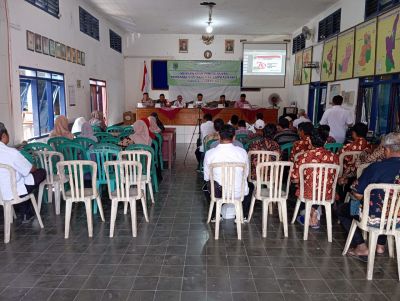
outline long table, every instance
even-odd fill
[[[239,119],[243,119],[250,123],[254,123],[256,119],[254,114],[257,112],[263,113],[264,121],[267,123],[277,123],[278,115],[278,109],[267,109],[261,108],[256,110],[242,109],[231,108],[217,109],[211,109],[203,108],[205,109],[190,108],[174,109],[152,108],[136,108],[136,119],[148,117],[151,113],[156,112],[164,125],[185,125],[189,126],[196,125],[198,118],[202,118],[205,113],[211,113],[214,119],[216,118],[220,118],[227,122],[230,120],[231,116],[235,114],[239,116]]]

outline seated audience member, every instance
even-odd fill
[[[151,116],[147,117],[148,120],[150,125],[149,128],[150,132],[152,132],[154,134],[160,133],[163,131],[158,127],[156,118],[154,116],[150,115]]]
[[[289,160],[293,162],[297,154],[310,150],[313,148],[311,141],[311,137],[313,133],[314,129],[313,123],[309,122],[304,122],[298,125],[298,132],[300,139],[299,141],[294,142],[292,150],[290,155],[290,159]]]
[[[237,169],[235,176],[235,197],[239,198],[241,193],[242,185],[241,179],[243,175],[247,180],[249,170],[247,154],[245,150],[233,145],[233,142],[235,134],[235,129],[230,125],[224,125],[220,132],[220,144],[213,149],[211,149],[205,154],[204,163],[204,179],[207,183],[206,198],[210,201],[211,186],[210,183],[210,165],[213,163],[245,163],[246,167],[244,175],[241,170]],[[243,209],[243,216],[246,222],[247,220],[248,214],[251,201],[252,191],[255,187],[250,183],[248,185],[246,181],[244,194],[245,196],[242,203]],[[222,188],[220,185],[221,183],[221,173],[217,170],[214,171],[215,189],[215,193],[216,197],[220,197]],[[212,216],[215,217],[215,209]]]
[[[292,131],[289,127],[290,126],[289,121],[287,118],[280,118],[278,124],[281,130],[275,135],[274,140],[281,146],[287,143],[295,142],[295,141],[299,140],[299,138],[298,134]]]
[[[98,140],[96,136],[94,134],[93,129],[89,122],[85,122],[82,126],[81,135],[80,133],[79,137],[88,138],[96,142],[98,142]]]
[[[236,101],[234,105],[234,108],[244,108],[245,105],[250,105],[250,104],[246,99],[246,94],[241,94],[240,96],[240,100]]]
[[[247,129],[246,121],[244,120],[239,120],[238,125],[238,129],[236,131],[235,135],[243,134],[248,136],[249,135],[253,133],[251,131]]]
[[[320,125],[318,128],[318,133],[320,136],[327,137],[326,140],[326,144],[335,143],[336,143],[336,140],[331,136],[330,135],[330,129],[329,125]]]
[[[264,125],[263,128],[265,125],[264,120],[263,113],[260,112],[256,114],[256,123],[253,123],[255,124],[249,126],[248,129],[254,133],[256,132],[255,127],[255,125],[258,121],[259,125],[261,121]]]
[[[384,184],[400,184],[400,133],[391,133],[383,138],[382,145],[384,149],[386,159],[380,162],[373,163],[365,169],[354,188],[353,193],[353,197],[357,200],[361,201],[360,207],[358,215],[351,211],[351,203],[346,203],[341,205],[338,210],[339,221],[348,233],[350,229],[353,219],[359,220],[362,211],[363,197],[365,190],[369,184],[381,183]],[[369,221],[369,225],[373,227],[379,227],[381,222],[382,207],[384,198],[383,191],[375,190],[370,194]],[[351,256],[356,256],[363,260],[367,261],[368,247],[363,238],[361,230],[358,227],[352,239],[352,247],[347,254]],[[379,236],[376,252],[380,255],[384,253],[386,241],[386,236]]]
[[[230,121],[229,120],[228,124],[233,126],[235,129],[236,130],[238,128],[239,116],[238,116],[234,114],[233,116],[232,114]]]
[[[50,138],[57,137],[63,137],[71,139],[74,139],[74,135],[69,131],[68,124],[68,120],[65,116],[61,115],[57,117],[54,124],[54,129],[50,132],[49,136]]]
[[[325,142],[324,137],[320,137],[315,130],[310,140],[314,148],[299,155],[297,159],[294,163],[294,166],[291,178],[293,183],[296,185],[296,196],[300,196],[300,189],[299,185],[300,177],[300,167],[302,164],[315,163],[326,163],[339,165],[339,160],[338,156],[324,148]],[[312,200],[313,197],[312,192],[312,183],[313,179],[311,170],[306,170],[304,178],[305,179],[304,186],[304,195],[305,199]],[[312,208],[310,218],[310,227],[317,229],[320,225],[320,210],[315,207]],[[335,192],[333,171],[330,171],[327,176],[328,182],[326,194],[326,198],[330,199]],[[304,216],[299,216],[297,220],[302,224],[304,223]]]
[[[127,137],[122,140],[119,145],[123,147],[127,147],[128,145],[135,144],[140,144],[144,145],[151,146],[152,142],[152,140],[150,136],[150,133],[146,124],[144,120],[138,120],[133,124],[132,128],[133,126],[134,133]]]
[[[212,115],[210,114],[205,114],[203,118],[204,122],[200,125],[200,141],[198,142],[198,146],[195,152],[196,158],[199,164],[198,169],[199,171],[200,166],[200,162],[201,162],[204,155],[204,146],[203,142],[205,137],[215,132],[214,125],[212,121]]]
[[[249,151],[272,151],[276,152],[281,153],[280,148],[277,142],[274,141],[273,138],[276,133],[276,126],[273,124],[267,124],[261,131],[263,133],[263,138],[254,142],[250,144],[249,149]],[[251,158],[252,165],[251,166],[251,179],[254,180],[256,179],[256,169],[257,159],[258,158],[255,157]],[[261,130],[257,129],[257,132]]]
[[[206,136],[205,135],[204,142],[204,147],[206,147],[208,142],[212,140],[219,140],[219,132],[222,128],[224,124],[224,121],[220,118],[214,120],[214,128],[215,132],[212,133]]]
[[[263,137],[264,135],[264,131],[263,131],[265,126],[266,126],[263,120],[258,119],[253,126],[254,129],[254,133],[249,134],[249,139],[251,140],[259,137]],[[275,127],[275,131],[274,136],[276,133],[276,126],[273,127]]]
[[[178,108],[185,108],[186,106],[185,101],[184,103],[182,95],[178,95],[177,98],[178,99],[174,101],[174,106]]]
[[[154,117],[156,119],[157,125],[161,130],[161,131],[165,131],[165,127],[161,120],[159,118],[157,113],[156,112],[152,112],[150,115]]]
[[[306,113],[304,109],[299,109],[298,113],[298,117],[297,119],[293,121],[293,126],[296,128],[298,128],[298,126],[300,123],[307,122],[311,122],[310,118],[309,120]]]
[[[385,159],[385,153],[384,148],[381,143],[378,147],[371,152],[371,149],[366,149],[360,153],[359,157],[357,159],[355,165],[357,169],[360,165],[381,161]]]
[[[141,101],[142,104],[147,107],[153,107],[154,105],[154,100],[153,100],[150,98],[148,93],[146,91],[144,94],[143,92],[143,97]]]
[[[0,164],[4,164],[10,166],[15,170],[16,178],[16,190],[19,196],[24,196],[33,192],[39,187],[40,183],[44,181],[46,177],[46,171],[43,169],[38,169],[29,162],[17,149],[6,146],[9,142],[9,135],[7,130],[3,125],[0,129]],[[3,200],[6,201],[13,199],[10,180],[8,171],[0,168],[0,177],[1,179],[0,184]],[[24,223],[32,220],[35,215],[30,201],[27,201],[13,206],[16,211],[22,218]]]
[[[107,126],[106,126],[103,115],[103,112],[99,111],[96,110],[91,113],[91,118],[89,121],[89,123],[93,126],[97,126],[101,128],[103,130],[105,130]]]
[[[80,117],[76,119],[75,120],[72,127],[71,132],[71,133],[75,134],[76,133],[80,133],[82,129],[82,125],[86,122],[86,119],[84,117]]]

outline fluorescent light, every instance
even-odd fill
[[[206,33],[210,34],[213,32],[213,28],[210,23],[206,28]]]

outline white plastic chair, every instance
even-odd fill
[[[358,167],[356,172],[357,174],[356,176],[358,180],[361,176],[363,172],[371,163],[366,163],[364,164],[362,164],[359,166]],[[350,200],[350,194],[349,191],[346,195],[344,202],[344,203],[348,203]]]
[[[256,155],[256,160],[257,164],[274,161],[278,161],[280,160],[280,156],[279,152],[269,151],[250,151],[249,150],[248,155],[250,170],[252,170],[252,160]],[[249,223],[251,219],[253,214],[256,199],[252,198],[252,199],[249,211],[248,219]],[[248,181],[253,183],[254,184],[256,183],[256,179],[251,179],[251,172],[249,172]],[[271,203],[270,210],[270,214],[272,214],[272,205]]]
[[[400,228],[398,227],[400,220],[398,216],[400,212],[400,185],[392,184],[371,184],[365,189],[362,213],[360,217],[360,221],[353,219],[352,223],[342,255],[346,255],[350,246],[352,240],[357,227],[369,233],[369,248],[367,274],[367,279],[372,280],[377,241],[379,235],[385,235],[388,237],[389,247],[389,253],[390,257],[394,257],[393,247],[391,244],[393,236],[395,238],[396,246],[396,251],[399,279],[400,281]],[[381,216],[386,218],[380,222],[379,227],[374,227],[369,225],[369,216],[370,196],[372,191],[382,190],[384,194],[384,199],[382,209]]]
[[[85,203],[87,219],[88,233],[89,238],[93,236],[92,204],[92,200],[96,200],[102,221],[105,222],[102,204],[97,188],[96,183],[97,166],[95,162],[84,160],[73,160],[71,161],[57,162],[58,174],[62,183],[69,183],[70,189],[66,191],[64,185],[61,186],[62,195],[66,202],[65,223],[65,239],[69,238],[70,223],[72,208],[72,203],[81,202]],[[90,171],[92,188],[84,188],[84,174]]]
[[[17,192],[16,181],[16,174],[14,168],[8,165],[0,164],[0,169],[5,169],[8,173],[12,194],[12,199],[8,200],[4,199],[0,189],[0,205],[3,206],[4,220],[4,243],[9,243],[10,240],[11,224],[13,220],[13,210],[12,206],[30,200],[34,209],[37,218],[40,226],[42,228],[44,227],[41,219],[39,211],[34,194],[32,193],[27,195],[23,197],[20,197]],[[1,180],[4,181],[4,179]]]
[[[308,240],[308,235],[310,216],[312,205],[321,205],[325,207],[327,225],[328,241],[332,243],[332,223],[331,206],[335,199],[335,190],[339,174],[340,167],[339,165],[322,163],[312,163],[308,164],[302,164],[299,169],[300,179],[300,194],[298,198],[291,223],[295,222],[301,202],[305,202],[305,212],[304,235],[303,239]],[[305,199],[304,194],[305,179],[304,178],[307,168],[312,170],[312,184],[310,185],[312,188],[312,199]],[[330,198],[327,198],[328,178],[332,177],[331,172],[335,173],[333,174],[332,194]]]
[[[255,193],[252,199],[252,204],[254,199],[257,199],[263,202],[262,227],[262,236],[267,237],[267,220],[268,214],[267,210],[269,205],[272,203],[277,203],[280,219],[283,223],[284,231],[284,236],[288,237],[287,203],[288,193],[289,195],[290,177],[293,167],[293,162],[280,161],[278,162],[274,162],[258,163],[256,170],[257,177]],[[289,171],[288,176],[284,179],[285,169]]]
[[[60,215],[60,195],[61,187],[62,183],[59,176],[56,173],[55,165],[58,162],[64,161],[64,157],[62,153],[51,151],[35,151],[34,154],[39,160],[40,164],[40,167],[46,170],[46,179],[41,183],[39,187],[38,202],[38,208],[40,213],[42,203],[44,187],[48,186],[48,203],[52,203],[52,192],[54,187],[55,195],[55,209],[56,215]],[[49,189],[50,185],[51,189]]]
[[[111,210],[110,233],[110,237],[113,237],[119,201],[130,205],[131,214],[132,232],[133,237],[137,237],[137,224],[136,201],[141,200],[146,221],[148,222],[148,215],[144,196],[142,178],[142,166],[140,162],[134,161],[110,161],[105,163],[105,168],[107,179],[109,196],[112,201]],[[115,191],[111,191],[111,179],[115,181]]]
[[[339,177],[341,177],[343,176],[344,168],[344,161],[345,159],[349,159],[350,160],[346,163],[354,164],[356,164],[355,163],[362,151],[348,151],[341,153],[339,157],[339,162],[340,168]]]
[[[210,171],[211,195],[211,200],[207,223],[210,222],[214,205],[216,205],[215,239],[218,240],[219,236],[220,217],[222,204],[234,204],[235,208],[238,239],[241,240],[241,224],[243,221],[243,214],[242,203],[244,196],[246,178],[245,173],[246,167],[246,163],[214,163],[209,166]],[[216,169],[220,169],[221,178],[222,196],[221,198],[216,198],[215,194],[214,173]],[[240,180],[241,185],[240,190],[240,194],[237,198],[235,194],[236,186],[235,188],[236,172],[241,171],[242,177]]]

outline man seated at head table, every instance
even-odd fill
[[[144,94],[143,92],[143,97],[141,101],[142,104],[147,107],[151,107],[154,106],[154,100],[153,100],[149,97],[149,93],[145,92]]]
[[[161,93],[158,100],[157,99],[156,104],[160,104],[163,107],[167,106],[165,107],[167,107],[171,105],[169,101],[166,99],[164,94],[162,93]]]
[[[244,108],[245,105],[249,105],[250,107],[250,103],[246,100],[246,94],[241,94],[240,99],[241,100],[236,101],[234,105],[234,108]]]
[[[176,100],[174,101],[173,105],[178,108],[185,108],[186,106],[186,104],[183,99],[182,95],[178,95]]]

